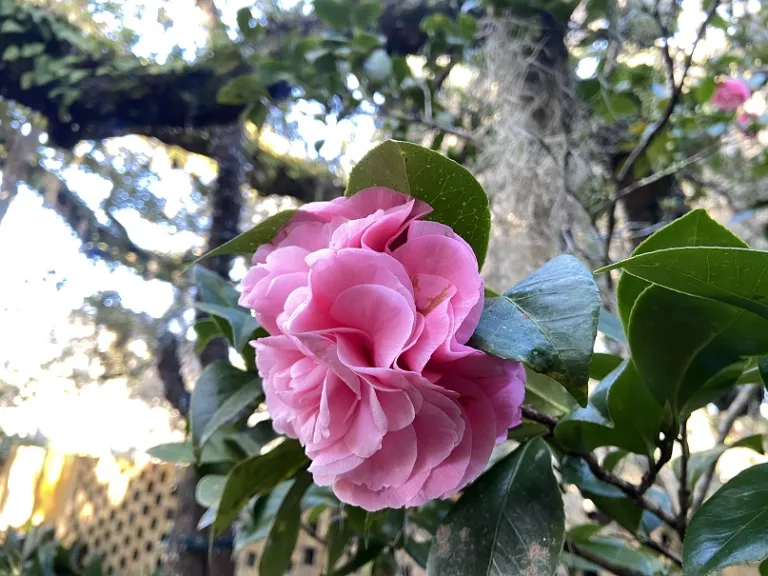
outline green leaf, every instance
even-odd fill
[[[191,397],[189,417],[192,442],[196,456],[199,456],[202,448],[212,435],[222,424],[221,419],[226,416],[226,412],[219,413],[220,408],[224,406],[228,398],[245,386],[257,386],[260,390],[260,384],[258,379],[254,374],[241,371],[225,361],[215,361],[207,366],[203,371],[197,381]]]
[[[551,465],[551,455],[545,441],[536,438],[521,446],[499,462],[468,487],[437,532],[428,559],[427,572],[428,576],[486,576],[492,574],[554,574],[557,567],[564,536],[564,515],[561,495]]]
[[[751,313],[719,302],[692,297],[657,286],[649,286],[636,301],[630,321],[629,336],[630,350],[638,372],[647,387],[661,405],[668,403],[675,414],[686,413],[715,399],[738,380],[741,370],[729,370],[730,366],[745,356],[756,356],[768,353],[768,333],[766,320]]]
[[[196,501],[202,506],[206,508],[216,507],[221,496],[226,478],[224,475],[212,474],[203,477],[198,481],[195,492]]]
[[[11,19],[7,19],[0,27],[0,34],[16,34],[25,32],[25,28],[16,21]]]
[[[586,523],[587,524],[582,524],[571,527],[566,533],[566,540],[569,542],[573,542],[578,543],[587,542],[594,536],[604,528],[604,526],[600,524]]]
[[[271,242],[274,237],[277,233],[295,214],[296,210],[284,210],[266,219],[258,224],[254,227],[226,243],[205,254],[193,263],[197,263],[203,259],[224,254],[244,255],[251,256],[255,253],[259,246]]]
[[[20,55],[20,48],[16,45],[9,45],[4,51],[2,57],[2,61],[12,62],[18,59]]]
[[[594,555],[607,561],[612,565],[628,568],[634,574],[641,574],[645,576],[655,576],[668,573],[667,571],[657,558],[652,554],[630,547],[626,541],[618,538],[598,537],[588,542],[579,544],[580,548]]]
[[[490,214],[487,197],[481,186],[467,170],[453,161],[431,150],[405,142],[387,140],[367,153],[352,170],[345,195],[350,196],[361,190],[376,186],[386,187],[422,200],[431,206],[433,211],[427,218],[449,226],[471,246],[481,268],[485,258],[490,234]]]
[[[608,99],[609,103],[609,108],[614,115],[615,113],[618,117],[632,115],[638,111],[638,104],[634,98],[627,94],[618,93],[610,95]]]
[[[693,89],[694,95],[697,101],[702,104],[708,102],[713,96],[716,86],[715,79],[709,76],[702,79],[697,86]]]
[[[521,442],[537,436],[546,435],[549,433],[549,429],[542,424],[535,422],[524,420],[521,424],[516,427],[509,430],[507,434],[507,439]]]
[[[34,43],[24,44],[21,49],[21,58],[30,58],[42,54],[45,50],[45,44],[37,42],[39,43]]]
[[[195,266],[194,271],[194,278],[195,284],[200,294],[201,299],[205,302],[225,307],[236,307],[239,298],[239,294],[232,284],[216,273],[202,266]]]
[[[757,435],[749,436],[741,439],[728,445],[719,445],[713,448],[699,452],[691,454],[687,465],[688,479],[688,484],[694,486],[705,471],[717,462],[721,455],[728,449],[738,447],[743,447],[748,448],[762,454],[764,453],[762,435]],[[681,462],[678,457],[672,463],[674,472],[679,479],[681,475]]]
[[[265,86],[261,77],[256,74],[248,74],[235,77],[219,89],[217,96],[217,102],[226,105],[242,105],[256,100],[259,96],[263,94]]]
[[[602,465],[607,471],[612,472],[615,468],[621,461],[624,457],[628,455],[628,451],[622,449],[618,449],[609,453],[605,456],[603,460]]]
[[[683,548],[683,565],[686,576],[702,576],[732,565],[760,561],[768,557],[768,465],[764,463],[751,467],[737,475],[716,492],[692,517],[686,535]]]
[[[263,398],[263,393],[261,383],[259,379],[254,379],[247,382],[237,389],[223,401],[212,416],[208,421],[200,437],[200,443],[203,447],[220,428],[232,422],[239,415],[249,408],[253,408],[259,399]]]
[[[151,456],[158,459],[169,462],[188,463],[193,464],[196,462],[191,442],[178,442],[172,443],[161,444],[149,449],[147,453]],[[227,447],[222,437],[216,435],[203,449],[200,458],[200,464],[209,464],[229,462],[235,462],[238,458],[237,453]]]
[[[254,20],[250,7],[246,6],[238,9],[236,18],[238,29],[241,35],[247,40],[254,40],[258,38],[261,27],[257,24],[253,26]]]
[[[445,15],[440,13],[428,14],[421,22],[420,25],[421,29],[431,37],[433,37],[439,34],[448,34],[453,28],[453,22]]]
[[[544,375],[536,373],[529,369],[526,369],[526,394],[525,399],[527,404],[536,410],[545,414],[556,417],[568,413],[578,405],[573,398],[559,383]]]
[[[500,357],[522,361],[536,372],[543,373],[562,383],[571,395],[582,405],[586,402],[589,366],[597,330],[600,302],[598,290],[591,274],[578,259],[564,254],[552,260],[500,297],[487,299],[477,328],[470,343],[474,347]]]
[[[472,41],[477,31],[477,20],[468,14],[459,14],[456,19],[456,29],[458,33],[465,41]]]
[[[739,248],[711,247],[687,247],[667,249],[640,254],[602,269],[598,272],[621,268],[627,272],[646,281],[678,292],[730,304],[768,319],[768,270],[768,252]]]
[[[633,251],[632,256],[669,248],[692,246],[709,246],[746,247],[746,244],[721,225],[710,218],[704,210],[698,209],[692,211],[656,232],[646,239]],[[622,274],[617,287],[617,298],[620,317],[625,328],[629,326],[630,315],[635,302],[640,295],[650,284],[646,281],[629,274]]]
[[[565,482],[576,485],[585,497],[591,499],[598,508],[612,519],[631,532],[636,532],[640,525],[643,511],[635,502],[630,499],[618,488],[599,479],[593,474],[584,460],[578,457],[565,456],[560,461],[560,471]]]
[[[349,4],[335,0],[316,0],[313,2],[314,12],[318,18],[333,28],[340,29],[348,25],[350,17],[350,8]]]
[[[195,353],[199,355],[211,341],[220,336],[224,336],[217,323],[213,320],[209,318],[204,318],[197,321],[194,325],[194,329],[197,336],[194,349]]]
[[[597,380],[601,380],[604,378],[619,366],[623,360],[621,357],[605,353],[594,353],[591,361],[589,374],[590,378]]]
[[[627,344],[626,335],[619,319],[608,311],[601,307],[599,314],[598,331],[602,333],[607,337],[617,342],[625,345]]]
[[[375,24],[384,9],[384,4],[377,0],[363,0],[355,3],[352,14],[352,19],[356,26],[364,30]]]
[[[283,576],[289,568],[292,553],[299,533],[301,510],[300,504],[303,495],[312,482],[312,476],[304,470],[297,475],[274,517],[262,554],[259,568],[261,576]]]
[[[653,453],[661,425],[662,415],[661,408],[639,377],[633,363],[627,360],[600,382],[590,396],[588,405],[584,408],[579,407],[561,419],[555,429],[555,438],[567,449],[579,452],[587,452],[601,446],[615,446],[635,453],[648,455]]]
[[[214,317],[224,320],[229,323],[231,330],[227,332],[232,335],[230,339],[234,348],[238,351],[242,351],[250,342],[254,333],[260,328],[256,321],[247,310],[239,306],[235,307],[223,306],[206,302],[199,302],[194,306],[198,309]]]
[[[262,540],[267,537],[275,516],[292,485],[292,481],[286,481],[277,485],[268,493],[263,496],[255,498],[249,506],[251,508],[244,513],[245,519],[244,523],[235,533],[234,552],[238,552],[248,545]]]
[[[768,576],[768,560],[766,560],[761,563],[759,567],[759,572],[760,576]]]
[[[245,459],[234,466],[228,475],[224,490],[216,512],[216,518],[213,524],[213,535],[218,535],[225,531],[247,503],[254,496],[264,494],[268,492],[279,483],[290,478],[300,470],[307,465],[308,461],[300,444],[294,440],[287,440],[266,454]]]

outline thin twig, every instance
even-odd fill
[[[680,431],[680,443],[682,451],[680,460],[681,466],[679,497],[679,502],[680,508],[678,516],[679,530],[683,536],[687,527],[687,520],[690,502],[690,493],[688,485],[688,464],[690,456],[687,434],[687,420],[683,419]]]
[[[644,475],[638,488],[638,493],[642,495],[653,485],[661,469],[668,463],[672,456],[674,445],[674,436],[670,434],[666,434],[660,446],[660,456],[658,460],[653,460],[649,461],[648,469]]]
[[[459,128],[447,126],[428,119],[415,116],[387,112],[379,115],[381,116],[403,122],[407,122],[420,124],[428,128],[439,130],[447,134],[453,135],[466,140],[471,143],[477,145],[478,143],[472,134]]]
[[[617,182],[622,183],[639,158],[653,141],[669,122],[673,112],[679,102],[687,75],[692,64],[693,58],[699,43],[704,34],[709,23],[714,16],[721,0],[713,0],[699,29],[690,51],[686,58],[680,80],[675,84],[667,105],[660,119],[653,124],[623,164],[616,178]]]
[[[591,453],[573,453],[585,461],[592,472],[597,478],[618,488],[634,501],[642,508],[654,514],[673,529],[678,530],[678,524],[676,518],[656,503],[651,501],[644,497],[645,489],[641,491],[641,486],[637,486],[615,475],[601,467],[595,456]],[[555,418],[539,412],[528,406],[523,406],[522,411],[524,418],[543,424],[553,431],[558,422]],[[656,470],[656,465],[651,468]],[[655,479],[655,473],[652,478]]]
[[[663,169],[624,187],[611,197],[610,201],[615,202],[621,199],[639,189],[647,186],[661,179],[681,171],[690,166],[709,157],[720,150],[721,145],[720,143],[713,145]]]
[[[570,552],[585,559],[594,564],[618,576],[643,576],[644,573],[627,567],[614,564],[602,557],[597,555],[575,543],[568,541],[565,548]]]
[[[757,384],[750,384],[742,387],[738,394],[729,407],[720,423],[718,430],[717,445],[723,444],[729,433],[735,421],[754,397],[761,386]],[[696,487],[691,508],[694,512],[702,505],[710,486],[717,464],[717,459],[703,474]]]
[[[635,534],[635,538],[644,546],[651,549],[667,558],[672,562],[679,567],[682,567],[682,560],[675,554],[654,540],[640,534]]]

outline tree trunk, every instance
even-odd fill
[[[209,562],[206,548],[189,544],[203,541],[207,536],[197,530],[197,524],[204,511],[196,502],[195,491],[199,478],[197,468],[189,466],[181,472],[177,486],[178,514],[163,562],[165,576],[226,576],[234,574],[234,564],[231,546],[222,544],[231,541],[231,537],[220,538],[215,545]],[[245,162],[243,152],[243,135],[241,126],[235,124],[213,130],[214,158],[218,161],[219,170],[211,206],[212,216],[207,249],[211,250],[232,239],[238,234],[240,213],[242,205],[241,187],[245,173]],[[227,360],[229,350],[228,343],[222,338],[217,338],[208,344],[200,356],[201,365],[205,366],[216,360]],[[221,255],[205,261],[206,266],[224,277],[228,277],[232,259],[230,255]]]

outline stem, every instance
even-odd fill
[[[735,421],[761,388],[757,383],[743,386],[736,397],[727,410],[718,428],[718,433],[717,444],[723,444],[729,433]],[[705,498],[712,480],[717,464],[716,460],[703,474],[695,490],[691,510],[696,511],[702,504]]]
[[[675,554],[660,544],[648,537],[638,534],[634,537],[644,546],[651,549],[667,558],[677,566],[682,568],[682,560]]]
[[[679,494],[680,508],[678,519],[679,530],[684,535],[687,525],[687,519],[690,502],[690,492],[688,486],[688,463],[690,456],[690,452],[687,437],[687,419],[684,419],[681,425],[680,436],[680,442],[682,450],[681,461],[681,474]]]
[[[585,461],[594,475],[601,480],[617,487],[635,502],[640,507],[651,512],[679,533],[679,526],[676,518],[658,505],[645,498],[644,494],[647,489],[643,484],[652,485],[660,468],[671,458],[671,447],[669,453],[667,457],[665,446],[668,442],[665,435],[665,443],[662,447],[662,457],[651,466],[649,473],[645,476],[641,485],[637,486],[603,469],[592,453],[571,453]],[[525,418],[545,425],[552,432],[558,422],[555,418],[539,412],[529,406],[522,406],[522,413]]]

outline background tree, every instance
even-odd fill
[[[117,335],[111,350],[99,350],[96,341],[79,343],[105,356],[105,377],[117,373],[137,378],[156,365],[168,399],[184,415],[189,397],[182,369],[195,296],[191,276],[179,273],[206,248],[216,247],[278,207],[340,196],[351,161],[362,156],[370,139],[387,137],[418,142],[473,168],[490,193],[496,222],[486,274],[492,286],[504,289],[559,252],[571,252],[594,268],[618,259],[659,226],[702,202],[738,219],[740,230],[754,245],[763,242],[764,184],[768,159],[762,145],[766,12],[761,3],[708,1],[700,7],[674,2],[590,1],[489,2],[341,0],[289,3],[258,2],[235,11],[200,0],[194,7],[195,27],[181,14],[194,6],[152,8],[147,4],[0,1],[0,224],[23,189],[33,191],[70,229],[87,257],[102,266],[169,287],[173,304],[156,317],[122,305],[121,294],[97,293],[72,314],[85,323]],[[753,91],[747,123],[709,103],[717,82],[728,76],[744,78]],[[199,352],[202,366],[227,355],[228,348],[220,337]],[[223,256],[208,263],[212,270],[227,277],[233,261]],[[146,39],[162,30],[174,38],[193,36],[176,45]],[[610,276],[604,276],[603,301],[609,309],[615,307]],[[148,353],[138,358],[126,346],[131,341],[146,342]],[[276,136],[298,154],[276,153]]]

